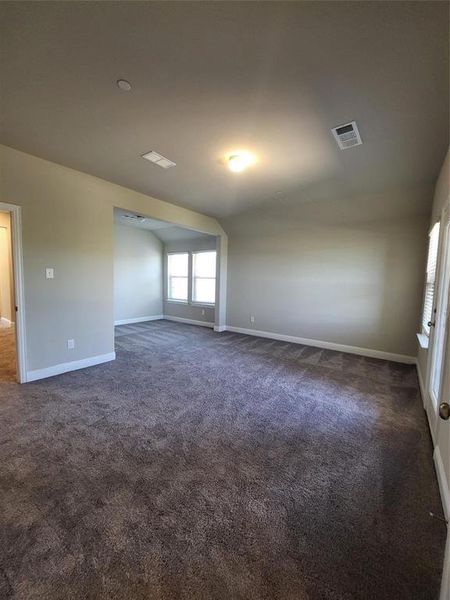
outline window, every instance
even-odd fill
[[[189,256],[187,252],[185,253],[174,253],[168,254],[168,299],[177,301],[186,302],[188,301],[188,286],[189,264]]]
[[[193,272],[192,295],[192,301],[196,303],[215,304],[216,272],[216,251],[209,251],[207,252],[197,252],[192,254],[192,268]]]
[[[422,331],[428,336],[430,333],[430,329],[429,322],[433,321],[433,310],[435,287],[436,271],[437,255],[438,251],[439,231],[440,226],[437,222],[433,227],[429,235],[429,243],[427,263],[424,301],[422,321]]]
[[[197,252],[182,252],[168,253],[167,258],[167,300],[171,301],[198,304],[202,304],[215,305],[216,271],[216,251],[199,251]]]

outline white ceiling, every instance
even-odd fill
[[[139,215],[130,211],[126,211],[115,207],[114,212],[114,222],[120,225],[142,229],[149,230],[164,243],[193,240],[206,239],[210,239],[215,237],[204,233],[176,226],[168,222],[163,221],[151,218],[144,215]],[[133,219],[127,218],[132,214],[141,218]]]
[[[448,144],[448,4],[444,2],[4,2],[0,3],[2,143],[186,207],[216,216],[229,216],[288,193],[300,199],[324,185],[344,187],[352,195],[377,193],[381,189],[430,184],[435,180]],[[364,145],[340,152],[329,128],[354,119],[358,123]],[[259,161],[244,174],[230,173],[223,163],[224,154],[239,147],[254,151]],[[153,149],[177,163],[167,171],[139,157]],[[119,77],[131,81],[132,92],[119,91],[115,83]]]

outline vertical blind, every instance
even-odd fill
[[[422,322],[422,329],[425,334],[429,336],[430,330],[428,322],[433,321],[433,310],[435,290],[436,270],[438,252],[439,230],[439,223],[436,223],[429,234],[429,243],[427,264],[424,303]]]

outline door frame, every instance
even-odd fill
[[[445,518],[449,518],[448,487],[447,476],[443,465],[438,442],[440,422],[439,417],[439,402],[446,398],[442,381],[449,371],[446,362],[449,348],[450,324],[450,282],[447,291],[447,298],[444,298],[445,270],[450,268],[450,197],[449,195],[439,218],[441,224],[438,247],[435,296],[433,304],[436,309],[434,319],[436,324],[438,317],[443,318],[438,313],[443,306],[443,301],[447,300],[447,315],[443,333],[442,346],[443,353],[440,377],[441,381],[437,406],[435,406],[430,389],[432,383],[431,378],[436,349],[435,327],[430,331],[424,391],[424,406],[427,416],[433,442],[434,450],[433,454]],[[439,600],[448,600],[450,588],[450,529],[447,523],[447,536]]]
[[[446,203],[439,218],[440,226],[437,261],[435,296],[433,302],[433,306],[436,310],[432,318],[436,324],[441,324],[442,315],[439,313],[447,301],[447,322],[443,324],[444,328],[442,342],[442,350],[445,355],[445,351],[448,334],[448,315],[450,304],[450,285],[448,286],[447,295],[445,296],[444,284],[446,283],[446,272],[450,267],[450,260],[448,265],[447,260],[450,250],[450,197]],[[436,343],[436,326],[430,330],[426,375],[425,388],[426,400],[425,407],[433,440],[435,439],[438,423],[439,397],[436,402],[433,399],[431,388],[432,382],[432,373],[437,350]],[[441,381],[444,375],[445,360],[445,356],[442,357],[441,371],[439,376]]]
[[[24,281],[23,258],[22,235],[22,222],[21,207],[17,205],[0,202],[0,210],[10,213],[11,219],[11,242],[12,248],[13,270],[15,301],[15,318],[17,381],[24,384],[27,380],[26,347],[25,306]]]

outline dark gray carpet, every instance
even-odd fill
[[[437,599],[446,527],[428,512],[442,514],[429,437],[413,367],[284,343],[161,321],[117,328],[117,361],[23,386],[8,382],[0,385],[1,582],[0,597],[27,600],[115,599],[252,600]]]

